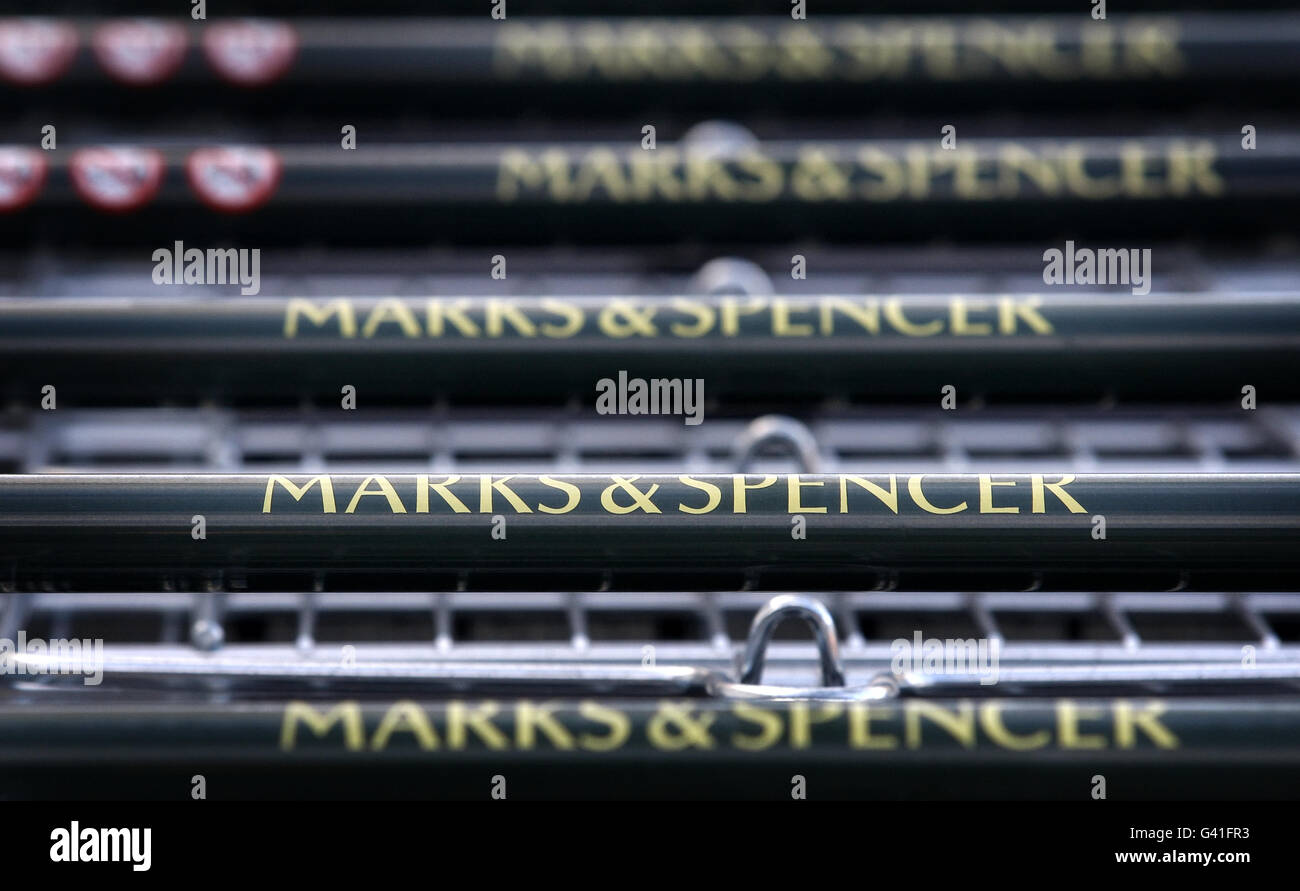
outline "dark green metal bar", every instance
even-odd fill
[[[465,18],[313,19],[189,22],[179,16],[155,19],[149,33],[122,32],[123,20],[103,19],[65,22],[82,40],[81,54],[64,77],[74,83],[106,80],[109,74],[95,59],[115,44],[120,53],[158,52],[159,43],[173,42],[184,61],[160,71],[156,80],[217,81],[223,71],[214,60],[223,39],[238,40],[247,56],[285,54],[284,63],[269,66],[264,77],[245,67],[248,87],[283,81],[299,85],[331,84],[474,85],[544,81],[568,87],[595,83],[724,85],[733,92],[784,84],[832,83],[845,85],[1036,83],[1043,84],[1229,81],[1287,81],[1300,70],[1300,15],[1240,12],[1137,15],[1117,12],[1100,21],[1085,13],[925,17],[893,17],[815,14],[803,21],[769,14],[745,17],[561,18],[515,15],[499,22],[484,14]]]
[[[1099,774],[1105,777],[1107,799],[1293,798],[1300,790],[1300,706],[1288,699],[974,699],[845,704],[671,700],[489,700],[468,698],[450,702],[323,701],[232,705],[12,705],[0,708],[0,791],[6,798],[87,797],[184,797],[193,774],[203,774],[213,798],[488,798],[494,777],[504,776],[509,799],[660,797],[790,799],[793,775],[804,777],[808,798],[1068,798],[1086,802]]]
[[[890,207],[950,202],[966,205],[1012,205],[1036,200],[1111,204],[1128,200],[1155,205],[1238,197],[1293,198],[1300,194],[1300,132],[1269,133],[1252,151],[1243,150],[1239,133],[1196,133],[1175,137],[1038,137],[960,140],[952,150],[941,146],[938,132],[933,139],[768,141],[720,152],[670,143],[645,151],[636,132],[624,143],[545,142],[380,144],[344,151],[337,144],[230,147],[230,154],[213,156],[206,145],[150,150],[147,144],[124,145],[155,157],[162,166],[157,204],[198,204],[202,198],[194,186],[218,172],[258,180],[264,167],[279,167],[279,177],[266,205],[292,204],[349,206],[475,203],[493,205],[743,206],[843,204]],[[84,202],[72,174],[125,168],[136,156],[96,159],[94,147],[70,147],[48,156],[49,181],[35,206]]]
[[[544,19],[497,22],[470,19],[462,22],[301,23],[302,56],[295,76],[307,82],[345,79],[348,69],[363,78],[397,81],[512,82],[538,78],[559,84],[636,82],[726,84],[730,92],[763,82],[806,83],[1098,82],[1225,78],[1290,78],[1300,67],[1300,15],[1231,13],[1151,17],[1116,16],[1102,23],[1085,16],[894,18],[816,15],[800,23],[781,17],[658,19]]]
[[[222,585],[265,576],[273,588],[321,585],[387,588],[397,576],[420,588],[509,587],[521,590],[587,587],[733,589],[741,586],[820,589],[927,588],[970,590],[1034,589],[1291,590],[1300,580],[1300,474],[825,474],[645,475],[621,474],[28,475],[0,477],[0,570],[10,586],[155,587],[165,580]]]
[[[951,151],[934,139],[854,141],[765,142],[726,150],[661,143],[653,152],[641,149],[638,130],[625,143],[566,143],[361,145],[348,152],[332,141],[311,147],[104,150],[69,147],[49,154],[30,147],[5,154],[17,187],[11,213],[0,216],[0,235],[16,245],[39,239],[133,245],[150,251],[177,238],[177,214],[196,208],[183,227],[186,239],[260,247],[297,242],[410,244],[437,238],[456,243],[531,243],[571,237],[600,242],[673,241],[691,237],[772,242],[800,238],[900,240],[920,236],[1070,238],[1140,239],[1214,230],[1235,238],[1289,227],[1300,202],[1300,134],[1270,131],[1249,151],[1234,131],[1181,137],[961,139]]]
[[[390,398],[596,401],[601,379],[699,379],[706,399],[848,396],[938,402],[944,386],[954,386],[959,399],[1146,397],[1236,403],[1249,385],[1261,400],[1300,397],[1300,300],[1293,296],[1243,297],[1212,295],[1140,296],[1034,295],[900,296],[720,296],[568,298],[470,297],[390,298],[68,299],[0,300],[0,395],[36,407],[47,384],[55,387],[62,406],[166,398],[338,399],[342,386],[353,385],[363,403]],[[154,280],[183,281],[187,263],[182,243],[154,267]],[[222,267],[237,286],[241,270],[236,259]],[[207,268],[202,251],[187,262]],[[160,294],[184,289],[159,285]]]

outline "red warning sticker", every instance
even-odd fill
[[[74,187],[84,200],[102,210],[113,212],[126,212],[141,207],[153,198],[161,186],[165,168],[163,156],[156,150],[125,147],[101,147],[80,150],[73,155],[69,168]]]
[[[92,48],[101,66],[116,80],[133,85],[152,85],[163,81],[178,71],[189,43],[186,28],[178,23],[149,19],[128,19],[106,23],[97,29],[92,38]]]
[[[0,19],[0,78],[23,85],[36,85],[49,82],[60,76],[70,67],[78,48],[78,36],[76,30],[68,24],[46,19]]]
[[[9,212],[22,208],[31,202],[41,190],[47,175],[48,165],[41,151],[24,147],[0,147],[0,212]]]
[[[273,150],[251,147],[221,147],[196,150],[191,154],[186,163],[187,176],[194,191],[205,204],[219,211],[236,213],[249,211],[263,204],[274,192],[280,180],[281,164],[279,156]]]
[[[289,24],[267,20],[249,19],[231,22],[215,23],[204,28],[202,44],[209,63],[223,79],[244,86],[258,86],[268,84],[281,76],[289,69],[297,52],[298,42],[297,34]]]

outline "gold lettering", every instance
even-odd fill
[[[1019,751],[1034,750],[1048,745],[1051,740],[1051,733],[1043,728],[1029,734],[1021,735],[1013,733],[1006,727],[1002,717],[1000,705],[992,700],[981,704],[979,708],[980,723],[988,737],[995,743],[1004,748]]]
[[[733,714],[740,719],[756,724],[760,727],[754,735],[748,735],[737,732],[732,735],[731,742],[733,747],[746,751],[761,751],[769,748],[779,741],[782,731],[782,719],[779,713],[743,702],[735,702],[732,708]]]
[[[1080,733],[1079,721],[1083,719],[1094,720],[1102,718],[1102,711],[1094,708],[1081,709],[1071,700],[1058,700],[1056,705],[1058,729],[1057,735],[1060,747],[1067,749],[1105,749],[1107,740],[1101,735]]]
[[[1117,37],[1116,29],[1104,22],[1098,22],[1081,30],[1081,66],[1088,75],[1100,78],[1112,77],[1116,75]]]
[[[780,163],[755,151],[747,151],[738,156],[734,162],[735,169],[751,178],[738,181],[737,197],[744,201],[758,203],[770,201],[780,196],[785,188],[785,171]]]
[[[1125,53],[1128,69],[1132,71],[1143,70],[1170,76],[1180,74],[1186,65],[1179,46],[1180,28],[1177,19],[1162,19],[1154,22],[1131,23],[1125,35]]]
[[[501,153],[498,165],[497,198],[504,203],[518,200],[523,194],[540,192],[545,196],[561,202],[569,200],[575,191],[570,178],[570,162],[565,152],[559,149],[544,150],[536,161],[526,152],[516,149],[509,149]]]
[[[606,195],[614,202],[626,202],[630,196],[630,189],[624,174],[624,166],[614,151],[604,148],[597,148],[591,150],[582,160],[578,168],[573,190],[573,198],[578,201],[587,201],[599,189],[603,188]]]
[[[971,701],[963,701],[956,703],[955,710],[951,712],[939,705],[921,700],[913,700],[906,703],[904,708],[905,728],[905,739],[907,747],[912,749],[919,748],[922,743],[922,718],[927,719],[937,726],[942,728],[965,748],[972,748],[976,743],[975,714]]]
[[[928,501],[922,490],[922,481],[925,474],[910,476],[908,484],[908,490],[915,503],[927,512],[937,514],[953,514],[967,509],[967,502],[963,501],[951,508],[938,508]]]
[[[1212,166],[1217,159],[1214,144],[1207,141],[1199,141],[1189,146],[1179,142],[1171,146],[1169,152],[1169,190],[1172,194],[1180,196],[1197,193],[1214,196],[1222,195],[1225,191],[1225,182]]]
[[[1062,476],[1056,483],[1045,483],[1042,475],[1034,473],[1031,477],[1031,512],[1036,513],[1045,513],[1045,504],[1044,489],[1050,490],[1071,513],[1085,513],[1086,511],[1080,503],[1064,491],[1064,487],[1075,481],[1075,476],[1067,474]]]
[[[857,157],[858,167],[868,178],[859,184],[859,191],[868,200],[881,202],[897,200],[903,194],[905,187],[905,175],[903,167],[898,158],[880,149],[868,146],[859,150]]]
[[[667,751],[680,751],[690,747],[712,749],[715,744],[709,729],[716,715],[703,711],[698,718],[692,717],[692,704],[688,701],[677,703],[662,700],[654,716],[647,722],[646,733],[648,741],[656,748]]]
[[[602,706],[592,701],[583,701],[579,706],[579,714],[589,720],[606,725],[609,729],[609,733],[603,737],[583,732],[578,738],[578,743],[584,750],[600,752],[611,751],[623,746],[631,734],[631,722],[627,715],[614,709]]]
[[[427,475],[419,475],[416,479],[416,513],[429,513],[429,489],[434,490],[455,513],[469,513],[469,509],[457,496],[449,491],[448,487],[460,481],[461,477],[457,475],[450,475],[441,483],[430,483]]]
[[[887,23],[873,28],[849,22],[837,27],[843,39],[842,43],[854,63],[848,70],[848,75],[859,80],[882,78],[899,78],[907,72],[911,58],[911,29],[902,25]]]
[[[992,333],[991,323],[976,323],[969,321],[968,314],[971,310],[982,311],[988,309],[988,304],[983,301],[978,301],[969,303],[963,298],[955,297],[950,300],[951,321],[950,328],[952,335],[987,335]]]
[[[953,165],[955,172],[953,188],[958,197],[968,200],[987,200],[997,198],[999,194],[997,181],[998,169],[997,159],[965,148],[951,150],[942,150]]]
[[[762,298],[754,298],[746,302],[746,308],[742,308],[735,298],[726,297],[721,300],[721,333],[727,336],[736,336],[739,332],[739,320],[741,315],[752,315],[763,311],[767,306],[767,301]]]
[[[1046,197],[1054,197],[1060,195],[1061,185],[1059,173],[1046,159],[1019,144],[1007,143],[999,148],[999,171],[998,192],[1002,198],[1017,198],[1022,194],[1022,177],[1035,185],[1039,194]]]
[[[294,485],[287,477],[272,474],[268,479],[262,513],[271,513],[273,488],[277,483],[283,486],[295,501],[300,501],[305,493],[314,486],[319,485],[321,492],[323,513],[332,513],[336,511],[334,492],[331,478],[327,475],[315,476],[300,488]]]
[[[362,338],[373,338],[381,324],[388,322],[397,322],[405,337],[420,337],[422,332],[417,318],[409,306],[402,301],[394,298],[385,298],[374,305],[368,315],[362,330]]]
[[[819,706],[814,715],[807,702],[793,702],[789,704],[790,746],[796,749],[808,748],[812,741],[811,729],[813,724],[831,721],[843,713],[843,707],[837,704],[828,704]]]
[[[680,476],[679,481],[685,485],[699,489],[707,493],[708,499],[704,507],[700,508],[690,507],[680,502],[678,506],[679,511],[691,514],[702,514],[711,512],[717,507],[721,500],[722,494],[720,487],[702,480],[697,480],[689,476]]]
[[[549,76],[557,78],[564,76],[573,65],[576,54],[572,52],[567,31],[562,25],[545,25],[534,28],[526,25],[507,23],[502,25],[500,35],[495,44],[493,59],[494,70],[503,76],[513,77],[530,68],[541,67]]]
[[[864,330],[874,335],[879,334],[880,329],[879,306],[878,301],[872,298],[865,299],[861,307],[844,298],[823,298],[820,305],[821,334],[830,336],[834,330],[834,312],[838,310],[858,323]]]
[[[691,200],[704,200],[713,197],[726,201],[732,201],[739,197],[739,186],[731,175],[727,159],[710,157],[699,153],[688,153],[685,159],[686,188]]]
[[[426,325],[429,337],[441,337],[444,333],[444,317],[463,337],[477,337],[481,334],[479,328],[466,313],[466,309],[470,304],[469,300],[460,299],[445,307],[440,299],[430,299],[426,305]]]
[[[801,504],[800,491],[801,487],[820,487],[825,484],[821,481],[814,481],[804,482],[799,479],[799,474],[789,474],[787,478],[788,486],[788,509],[791,514],[806,513],[827,513],[827,507],[806,507]]]
[[[561,316],[567,320],[564,325],[556,325],[548,322],[540,324],[539,329],[544,336],[552,338],[568,338],[579,332],[583,326],[585,315],[583,309],[577,305],[567,301],[545,298],[540,301],[541,307],[545,310]]]
[[[624,477],[620,476],[610,476],[614,483],[602,490],[601,503],[607,512],[620,515],[627,514],[639,509],[649,513],[661,513],[660,509],[654,505],[651,499],[661,486],[654,484],[644,493],[634,485],[639,476]],[[613,499],[616,488],[631,496],[633,502],[627,506],[620,505]]]
[[[1159,170],[1156,159],[1152,158],[1142,143],[1129,141],[1122,144],[1120,150],[1121,177],[1124,185],[1124,194],[1129,197],[1157,197],[1163,194]]]
[[[868,749],[885,750],[897,748],[898,743],[897,737],[886,734],[872,735],[871,720],[887,720],[894,717],[893,710],[887,707],[877,707],[858,702],[849,705],[848,715],[849,719],[850,735],[849,739],[851,747],[857,749]]]
[[[685,197],[686,184],[682,178],[684,169],[680,154],[672,148],[663,148],[652,152],[640,152],[628,158],[631,189],[638,200],[647,201],[657,198],[673,202],[682,201]]]
[[[954,79],[959,76],[957,57],[957,36],[955,27],[944,24],[926,25],[918,28],[921,59],[926,71],[937,80]]]
[[[491,718],[498,713],[499,707],[495,702],[485,701],[471,711],[463,701],[451,701],[447,708],[447,724],[446,731],[448,748],[454,750],[463,750],[467,743],[467,730],[471,729],[487,748],[494,750],[508,749],[509,741],[505,734],[491,722]]]
[[[840,513],[848,513],[848,506],[847,485],[851,482],[869,491],[894,513],[898,514],[898,496],[896,475],[891,473],[889,477],[890,487],[888,491],[867,478],[849,475],[840,475]]]
[[[480,513],[493,513],[493,491],[500,493],[514,509],[516,513],[528,513],[533,512],[520,497],[505,485],[509,480],[514,479],[513,475],[505,476],[493,482],[492,475],[480,475]]]
[[[393,513],[406,513],[406,509],[396,491],[386,478],[382,476],[370,476],[365,479],[355,492],[345,512],[350,514],[354,512],[361,498],[367,496],[381,496],[385,497]],[[378,485],[378,490],[368,489],[372,481]]]
[[[1136,729],[1140,727],[1158,748],[1167,749],[1179,748],[1178,738],[1158,719],[1168,710],[1163,703],[1152,700],[1139,710],[1135,710],[1133,704],[1126,700],[1117,700],[1114,704],[1115,741],[1118,748],[1127,749],[1136,746]]]
[[[629,300],[621,299],[613,299],[603,306],[597,317],[597,324],[602,333],[610,337],[623,338],[638,334],[651,337],[657,336],[657,332],[652,321],[659,307],[639,305]]]
[[[778,50],[776,70],[782,77],[792,80],[818,79],[826,76],[835,62],[835,56],[822,42],[814,31],[803,27],[788,25],[779,32],[777,38]]]
[[[286,704],[280,742],[281,750],[293,750],[297,743],[297,725],[302,722],[317,738],[326,736],[335,723],[342,723],[345,748],[349,751],[362,751],[365,745],[365,732],[361,710],[358,702],[341,702],[322,716],[309,702],[293,701]]]
[[[573,484],[555,479],[549,476],[539,476],[539,483],[561,490],[568,495],[568,500],[562,508],[553,508],[541,503],[538,504],[538,510],[544,513],[553,514],[562,514],[574,510],[580,501],[580,488]]]
[[[812,336],[813,328],[811,324],[791,323],[789,316],[792,308],[785,299],[775,298],[772,303],[773,334],[777,336]],[[806,311],[808,307],[796,307],[794,311]]]
[[[1122,184],[1118,175],[1111,177],[1093,177],[1087,170],[1087,149],[1075,142],[1061,150],[1061,164],[1066,185],[1070,192],[1078,197],[1092,199],[1106,199],[1118,196],[1122,190]]]
[[[943,320],[936,319],[924,324],[915,324],[906,318],[900,298],[894,297],[886,300],[884,304],[884,315],[886,320],[897,330],[901,333],[910,336],[929,336],[941,332],[943,328]]]
[[[791,189],[795,196],[805,201],[838,200],[851,197],[850,181],[846,172],[821,149],[804,149],[800,153],[791,175]]]
[[[554,716],[553,712],[560,707],[560,703],[552,702],[538,705],[526,700],[520,700],[516,706],[516,737],[517,747],[522,750],[531,750],[534,746],[538,731],[549,740],[556,749],[571,750],[576,746],[572,734]]]
[[[1022,320],[1030,329],[1039,334],[1053,334],[1053,326],[1036,310],[1043,303],[1038,297],[1027,297],[1022,299],[1006,296],[998,299],[999,332],[1003,334],[1015,334],[1017,330],[1017,319]]]
[[[774,475],[764,476],[761,482],[753,485],[746,484],[746,474],[733,474],[733,513],[747,513],[747,491],[764,488],[775,484],[778,478]]]
[[[284,337],[289,338],[297,337],[299,327],[299,316],[304,317],[316,326],[324,326],[332,316],[338,316],[339,334],[344,337],[354,337],[356,333],[356,321],[352,302],[344,299],[331,299],[323,306],[319,307],[307,300],[299,298],[293,298],[288,301],[285,312]]]
[[[522,337],[535,337],[537,333],[536,327],[517,305],[512,302],[498,299],[488,299],[486,307],[485,333],[490,337],[501,337],[504,333],[505,324],[507,320]]]
[[[979,474],[980,507],[978,512],[982,514],[1001,513],[1019,513],[1019,507],[994,507],[992,501],[992,487],[997,486],[1015,487],[1015,481],[993,481],[990,474]]]
[[[930,189],[930,153],[926,148],[912,145],[906,148],[904,152],[904,160],[908,183],[908,195],[915,199],[923,199],[929,197]]]
[[[704,303],[683,298],[674,298],[671,303],[672,307],[681,312],[694,316],[698,320],[693,326],[680,322],[674,322],[668,328],[674,336],[691,338],[702,336],[710,331],[715,323],[716,313],[713,308]]]
[[[422,750],[432,750],[438,747],[437,735],[426,714],[416,702],[402,701],[395,703],[389,708],[371,740],[371,750],[381,751],[386,748],[393,734],[397,732],[410,732]]]

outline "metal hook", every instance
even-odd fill
[[[796,616],[804,620],[812,628],[820,659],[823,686],[843,687],[846,683],[834,622],[825,605],[817,599],[801,595],[781,595],[771,599],[756,614],[751,626],[740,672],[740,683],[754,685],[761,683],[766,649],[776,628],[784,619]]]
[[[756,149],[759,145],[759,141],[751,130],[741,124],[724,120],[708,120],[693,125],[682,136],[680,146],[684,153],[693,157],[712,159],[727,159],[739,157]]]
[[[193,618],[190,630],[191,642],[197,649],[210,652],[220,649],[225,641],[225,630],[222,622],[225,605],[225,598],[219,584],[209,580],[208,590],[195,595]]]
[[[749,260],[732,257],[720,257],[707,262],[692,278],[690,284],[691,289],[702,294],[718,295],[770,296],[775,290],[770,277],[760,266]]]
[[[802,470],[808,473],[817,473],[820,467],[821,458],[816,439],[806,425],[796,419],[780,415],[765,415],[753,420],[736,439],[734,451],[737,472],[746,472],[760,447],[768,442],[781,442],[789,445],[793,450]]]

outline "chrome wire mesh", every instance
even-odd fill
[[[423,408],[342,411],[336,407],[306,406],[291,410],[241,410],[213,407],[130,410],[66,410],[48,413],[13,410],[0,416],[0,467],[10,472],[282,472],[424,471],[611,472],[729,472],[736,469],[738,449],[751,420],[709,412],[709,423],[692,429],[673,418],[598,417],[575,406],[501,411],[456,408],[442,403]],[[849,405],[810,406],[800,421],[814,437],[822,470],[943,472],[1069,470],[1076,472],[1271,472],[1293,470],[1300,464],[1300,406],[1262,406],[1257,410],[1169,406],[1000,409],[971,406],[943,412],[936,403],[934,410],[859,408]],[[751,472],[799,471],[794,454],[777,443],[750,462]]]

